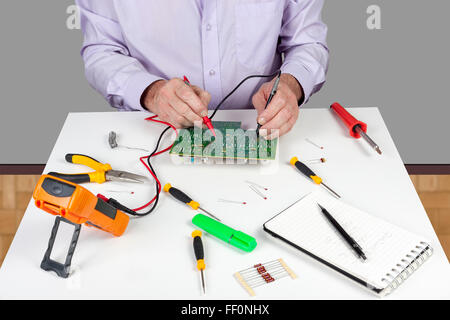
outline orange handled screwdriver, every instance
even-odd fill
[[[204,258],[204,250],[202,241],[201,236],[202,236],[202,232],[198,230],[194,230],[191,234],[193,238],[193,246],[195,255],[197,262],[197,269],[201,271],[201,277],[203,292],[205,295],[205,286],[204,271],[205,267]]]

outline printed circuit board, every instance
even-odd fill
[[[245,130],[241,129],[241,122],[228,122],[216,121],[212,122],[217,136],[215,138],[208,129],[202,128],[191,128],[179,130],[179,134],[170,151],[170,155],[176,155],[189,158],[193,161],[197,158],[208,159],[239,160],[275,160],[276,154],[278,139],[268,141],[263,138],[257,138],[255,130]]]

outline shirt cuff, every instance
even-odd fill
[[[297,63],[291,62],[287,62],[289,63],[284,64],[281,68],[282,73],[290,74],[295,77],[300,84],[303,90],[304,97],[303,104],[307,102],[311,95],[314,88],[314,82],[311,73],[302,65]]]
[[[149,111],[142,107],[141,102],[141,97],[146,88],[154,82],[158,80],[162,80],[162,78],[145,72],[140,72],[131,76],[129,79],[125,89],[123,99],[124,97],[124,104],[131,109],[139,111]]]

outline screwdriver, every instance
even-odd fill
[[[209,212],[202,208],[201,208],[199,203],[195,201],[193,201],[190,197],[180,190],[176,188],[172,187],[170,183],[168,183],[164,186],[163,190],[166,192],[170,193],[173,197],[182,202],[186,204],[195,210],[199,210],[198,209],[202,211],[213,218],[219,221],[221,221],[221,220]]]
[[[324,186],[328,191],[338,198],[342,198],[339,195],[324,183],[323,182],[322,178],[319,177],[309,168],[306,165],[299,161],[297,157],[293,157],[290,161],[291,165],[295,166],[299,171],[307,177],[311,179],[316,184]]]
[[[336,102],[331,105],[331,107],[341,119],[350,130],[349,132],[351,136],[357,139],[361,137],[379,154],[382,154],[380,147],[367,135],[367,124],[358,120],[352,116],[349,112],[338,103]]]
[[[205,295],[205,286],[204,271],[205,267],[204,258],[204,252],[203,245],[201,237],[202,236],[202,232],[198,230],[194,230],[191,234],[193,238],[193,246],[195,255],[197,262],[197,269],[201,271],[201,277],[203,292]]]

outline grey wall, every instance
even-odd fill
[[[447,76],[450,70],[448,59],[450,55],[449,30],[450,1],[438,0],[327,0],[323,14],[329,26],[329,44],[331,51],[331,61],[327,83],[320,93],[312,98],[308,107],[327,107],[332,101],[338,101],[347,106],[375,106],[379,107],[404,160],[407,164],[450,164],[449,134],[447,128],[450,117]],[[82,39],[80,31],[66,29],[66,9],[74,0],[2,0],[0,4],[0,29],[2,41],[0,55],[0,164],[34,164],[45,163],[68,112],[95,111],[108,111],[112,110],[100,96],[90,88],[84,77],[82,63],[79,53]],[[382,12],[382,30],[369,30],[366,25],[366,8],[372,4],[380,5]]]

